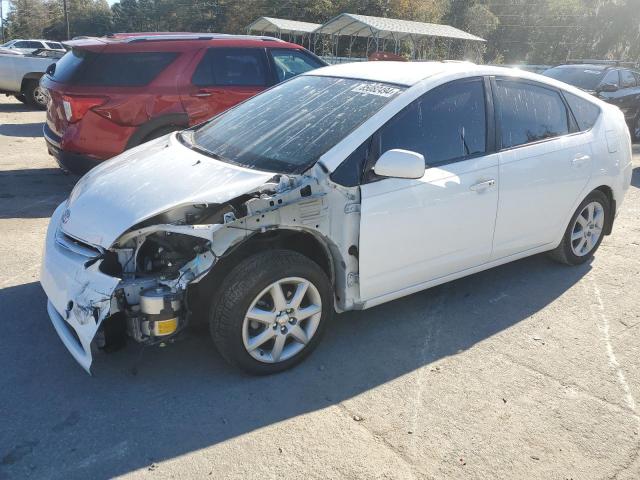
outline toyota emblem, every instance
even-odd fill
[[[71,210],[67,209],[63,212],[61,219],[62,224],[66,224],[68,221],[70,217],[70,211]]]

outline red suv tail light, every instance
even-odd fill
[[[106,97],[91,96],[93,97],[77,96],[72,96],[64,95],[62,98],[63,107],[66,119],[70,123],[74,123],[78,121],[90,110],[105,104],[109,99]]]

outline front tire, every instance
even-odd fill
[[[608,225],[611,205],[607,196],[599,190],[595,190],[588,195],[578,207],[571,219],[560,244],[549,254],[555,261],[569,265],[579,265],[591,259],[603,240],[606,225]]]
[[[270,250],[250,257],[241,262],[227,275],[213,300],[209,315],[210,331],[215,345],[225,360],[250,374],[265,375],[284,371],[299,363],[316,348],[333,313],[333,297],[329,281],[325,273],[315,262],[296,252],[285,250]]]

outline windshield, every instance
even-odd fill
[[[583,67],[554,67],[544,72],[544,75],[564,82],[585,90],[595,90],[604,76],[605,71],[603,69]]]
[[[216,117],[195,131],[192,138],[195,147],[217,158],[249,168],[282,173],[302,173],[316,162],[318,158],[339,142],[401,92],[404,88],[393,85],[360,80],[305,75],[296,77],[261,94]]]

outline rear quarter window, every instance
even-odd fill
[[[588,101],[577,96],[567,92],[562,92],[566,99],[578,125],[580,131],[585,131],[591,129],[594,125],[599,117],[600,111],[599,107]]]
[[[131,87],[147,85],[155,78],[179,55],[173,52],[147,52],[125,53],[97,53],[80,50],[74,50],[65,55],[56,65],[55,71],[52,77],[55,81],[85,86],[108,86]]]

